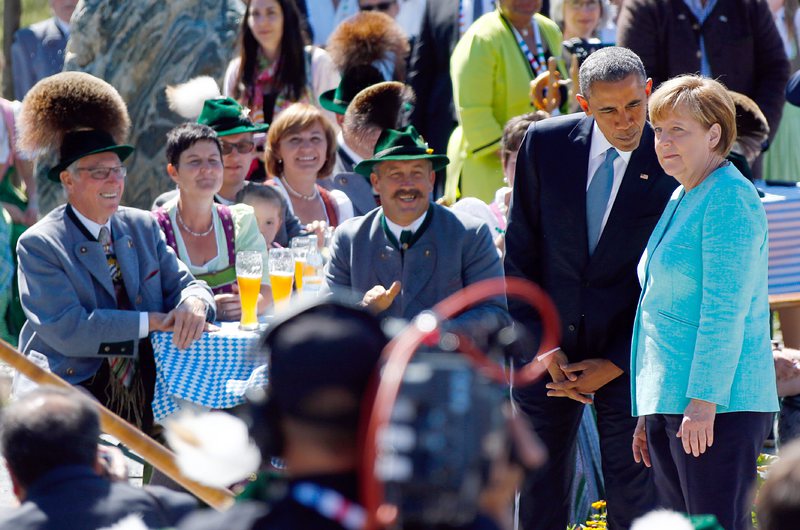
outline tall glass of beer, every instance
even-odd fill
[[[242,251],[237,253],[235,266],[241,304],[242,309],[239,328],[243,330],[254,330],[258,329],[257,307],[258,295],[260,290],[263,273],[262,254],[256,251]]]
[[[276,248],[269,250],[269,258],[268,263],[272,293],[276,309],[280,309],[286,306],[290,302],[295,266],[292,251],[292,249]]]
[[[303,286],[303,280],[310,242],[308,238],[304,237],[296,237],[292,239],[290,244],[294,260],[294,279],[296,288],[298,292],[302,292]]]

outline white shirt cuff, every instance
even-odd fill
[[[147,337],[149,333],[149,318],[147,312],[140,312],[139,327],[139,331],[138,338],[142,339]]]

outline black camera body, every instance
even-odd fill
[[[386,502],[397,507],[399,516],[395,526],[432,527],[462,526],[474,521],[478,514],[478,497],[487,483],[492,462],[506,455],[510,446],[503,411],[508,391],[480,374],[465,356],[454,353],[419,351],[408,366],[388,425],[378,436],[377,478],[384,484]]]

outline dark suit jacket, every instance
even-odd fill
[[[529,128],[519,152],[509,225],[507,230],[505,267],[506,275],[527,278],[539,284],[553,299],[561,318],[561,348],[572,361],[590,358],[606,358],[628,372],[633,321],[640,291],[636,268],[650,235],[677,183],[663,172],[655,155],[652,129],[647,124],[640,144],[631,157],[606,225],[593,255],[589,257],[586,221],[586,181],[594,119],[581,114],[571,114],[534,123]],[[517,304],[509,303],[513,317],[535,330],[537,324],[536,315]]]
[[[109,481],[96,475],[91,468],[80,466],[64,466],[51,471],[36,481],[27,491],[27,498],[20,507],[9,511],[0,518],[0,530],[94,530],[111,526],[131,514],[138,514],[148,528],[166,528],[174,526],[197,506],[197,502],[191,495],[157,487],[137,488],[125,483]]]
[[[428,0],[420,34],[413,49],[408,79],[408,83],[415,91],[417,103],[412,114],[412,122],[436,153],[446,153],[449,138],[458,123],[453,103],[453,91],[450,75],[450,57],[459,39],[459,0]],[[476,5],[481,5],[481,0],[476,0]]]
[[[15,32],[11,50],[12,54],[12,65],[15,99],[21,100],[30,88],[41,79],[59,72],[63,69],[65,48],[68,40],[58,27],[53,17],[36,23],[27,28],[23,28]]]
[[[784,90],[789,74],[789,65],[775,24],[766,2],[762,0],[719,0],[710,15],[701,27],[683,0],[625,0],[618,21],[617,43],[632,50],[641,57],[648,75],[653,78],[653,87],[674,76],[685,73],[696,73],[700,71],[699,35],[703,35],[712,75],[730,89],[748,96],[758,104],[770,126],[772,138],[776,132],[781,118],[784,99]]]

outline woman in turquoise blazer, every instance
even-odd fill
[[[756,478],[755,462],[778,406],[774,368],[771,352],[767,287],[767,219],[755,188],[725,158],[736,136],[734,103],[719,82],[697,76],[680,76],[662,84],[651,98],[649,105],[659,163],[680,183],[653,232],[638,268],[642,290],[634,326],[631,357],[632,413],[640,417],[633,443],[634,458],[652,467],[661,506],[691,514],[713,513],[727,530],[750,529],[750,489]]]

